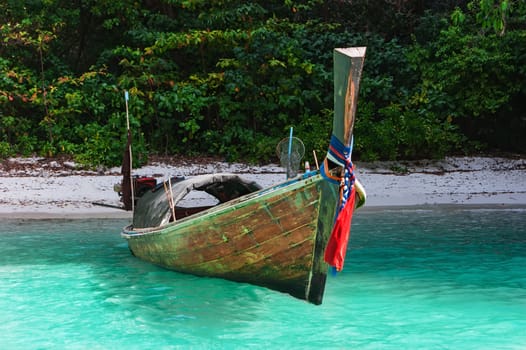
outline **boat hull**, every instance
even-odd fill
[[[133,254],[141,259],[168,269],[201,276],[217,277],[239,282],[245,282],[283,292],[315,304],[321,304],[323,297],[328,266],[324,261],[324,251],[332,229],[338,193],[338,187],[322,179],[319,174],[306,179],[296,180],[244,196],[206,211],[158,228],[142,229],[125,228],[123,233]]]

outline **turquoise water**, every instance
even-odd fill
[[[214,279],[200,278],[164,270],[140,261],[129,254],[126,243],[118,234],[126,222],[122,220],[0,220],[0,349],[138,349],[203,348],[384,349],[526,349],[526,210],[435,209],[431,210],[396,210],[380,212],[358,212],[354,218],[351,244],[343,273],[329,277],[324,304],[314,306],[280,293],[253,286]]]

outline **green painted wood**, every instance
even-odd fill
[[[345,145],[349,145],[353,130],[359,87],[366,49],[365,47],[358,47],[354,48],[335,49],[333,54],[334,84],[334,105],[333,134]]]

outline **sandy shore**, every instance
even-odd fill
[[[472,157],[468,158],[456,157],[438,161],[356,163],[357,176],[366,189],[368,196],[365,211],[388,207],[425,207],[437,205],[461,205],[503,207],[526,207],[526,159]],[[72,163],[34,158],[26,159],[17,158],[5,161],[0,169],[0,218],[129,218],[132,214],[122,210],[101,206],[93,203],[120,206],[119,199],[112,186],[121,181],[119,168],[90,171],[77,170]],[[284,181],[285,175],[283,169],[276,165],[256,166],[210,161],[193,164],[188,161],[179,161],[172,164],[157,163],[135,170],[133,174],[153,176],[160,180],[177,175],[189,176],[217,172],[233,172],[255,181],[264,187]]]

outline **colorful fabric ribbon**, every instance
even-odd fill
[[[325,252],[324,258],[327,263],[340,272],[343,268],[350,232],[352,217],[355,205],[355,183],[354,167],[351,160],[352,146],[352,139],[350,146],[347,147],[341,143],[339,139],[333,135],[331,141],[328,154],[321,168],[321,173],[326,180],[340,185],[340,197],[333,227]],[[328,159],[344,167],[343,176],[337,177],[330,174],[328,167]]]

